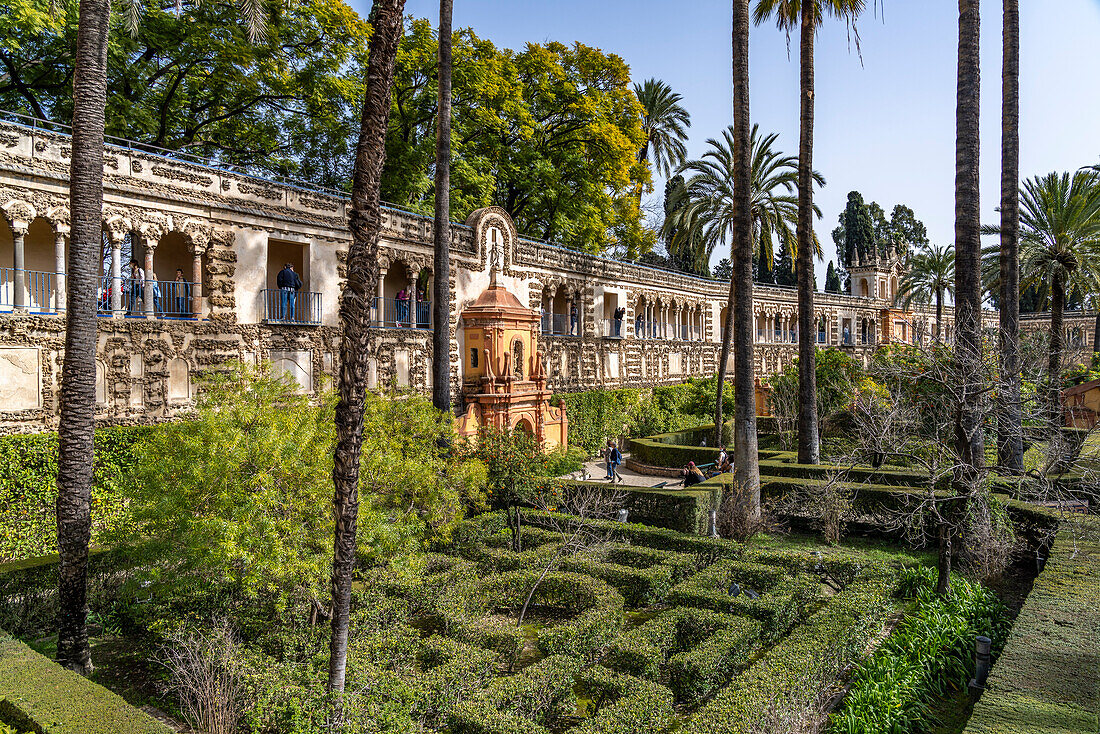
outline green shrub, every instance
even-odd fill
[[[662,527],[688,534],[705,533],[707,529],[709,509],[717,504],[717,497],[712,495],[711,490],[636,488],[628,488],[596,481],[583,482],[561,480],[557,485],[563,493],[567,494],[578,489],[589,491],[594,487],[599,487],[621,501],[621,507],[628,510],[630,520],[634,523]]]
[[[930,568],[903,570],[900,585],[905,595],[915,597],[917,606],[873,655],[858,668],[850,680],[850,688],[839,708],[830,715],[828,730],[831,734],[883,731],[913,734],[934,729],[936,721],[927,701],[964,691],[973,674],[973,641],[978,634],[992,638],[994,657],[998,654],[1007,631],[1006,610],[993,593],[962,578],[952,578],[951,596],[946,600],[934,595],[936,572]]]
[[[598,665],[590,668],[577,676],[578,687],[592,700],[593,714],[576,728],[569,731],[575,734],[623,734],[627,732],[661,731],[672,723],[674,715],[672,695],[667,688],[635,677],[618,674]]]
[[[719,538],[685,534],[663,528],[631,523],[619,523],[614,521],[588,520],[589,525],[596,529],[611,531],[611,540],[643,546],[653,549],[698,554],[705,557],[724,558],[738,557],[743,553],[744,547],[735,541]],[[548,514],[542,511],[530,510],[524,512],[525,522],[539,526],[550,525]]]
[[[132,707],[115,694],[38,654],[22,643],[0,633],[0,719],[21,730],[47,731],[51,734],[170,734],[171,730],[140,710]]]
[[[55,515],[58,442],[57,433],[22,434],[0,437],[0,505],[4,510],[0,515],[0,562],[57,553]],[[126,520],[126,502],[123,488],[137,463],[135,444],[160,427],[145,428],[108,427],[95,430],[92,499],[92,544],[99,543],[100,536],[117,528]]]
[[[732,617],[733,623],[718,630],[701,642],[690,649],[672,656],[668,663],[669,684],[677,700],[693,704],[705,698],[724,685],[734,673],[746,666],[753,653],[762,646],[762,628],[758,621],[742,617]]]
[[[609,645],[602,664],[617,671],[653,680],[659,678],[669,657],[690,648],[719,629],[739,624],[738,618],[709,610],[679,607],[661,613],[638,627],[620,634]]]
[[[656,565],[664,565],[670,569],[673,583],[678,583],[695,573],[700,568],[701,558],[696,554],[665,551],[620,543],[611,543],[606,546],[603,552],[603,558],[608,562],[636,568],[649,568]]]
[[[833,681],[838,673],[862,654],[870,640],[881,631],[889,614],[894,607],[892,582],[879,576],[867,576],[832,598],[827,605],[763,655],[692,716],[680,730],[685,734],[752,734],[765,724],[769,715],[791,710],[799,711],[816,705],[818,697]]]
[[[606,563],[583,557],[562,558],[561,568],[566,571],[584,574],[603,580],[622,594],[627,606],[632,607],[648,606],[663,600],[672,586],[672,569],[668,566],[658,565],[647,568],[637,568],[611,563]]]

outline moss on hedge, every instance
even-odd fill
[[[1039,575],[1017,619],[967,727],[966,734],[1095,734],[1100,728],[1100,614],[1097,610],[1097,599],[1100,592],[1100,522],[1090,518],[1079,523],[1067,522],[1057,534],[1044,571]]]
[[[143,712],[131,706],[114,693],[56,664],[20,642],[0,633],[0,720],[9,722],[20,729],[53,734],[170,734],[171,730]]]

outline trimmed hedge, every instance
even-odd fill
[[[630,519],[633,523],[663,527],[687,534],[707,532],[709,510],[717,504],[717,496],[711,489],[662,489],[618,486],[596,481],[556,480],[563,493],[581,487],[587,490],[595,486],[608,494],[622,497],[622,507],[628,510]]]
[[[0,561],[36,557],[56,552],[56,517],[58,436],[52,433],[18,434],[0,437],[0,505],[4,510],[0,515]],[[119,525],[125,518],[125,502],[122,486],[137,463],[135,448],[138,441],[157,427],[106,427],[95,430],[92,501],[92,544],[96,543],[100,534]]]
[[[129,705],[119,696],[75,673],[65,669],[12,638],[0,633],[0,721],[6,721],[19,729],[52,734],[170,734],[171,730],[143,712]]]
[[[1100,615],[1097,611],[1097,597],[1100,586],[1100,523],[1091,517],[1079,524],[1067,522],[1056,537],[1045,568],[1038,577],[1017,618],[1002,653],[992,671],[986,690],[975,708],[964,734],[1095,734],[1100,728]]]
[[[593,715],[578,727],[569,730],[571,734],[622,734],[626,732],[661,731],[671,724],[674,718],[673,699],[671,692],[665,687],[630,676],[617,673],[598,665],[585,671],[577,677],[578,686],[592,698],[594,710]]]
[[[602,580],[617,590],[623,597],[627,606],[636,608],[651,605],[664,599],[673,585],[672,570],[669,566],[657,565],[646,568],[637,568],[611,563],[607,563],[584,557],[569,557],[562,559],[561,570],[583,574]]]
[[[733,674],[747,666],[751,657],[762,645],[762,627],[759,621],[743,617],[732,617],[733,622],[728,626],[720,629],[691,649],[672,656],[668,663],[669,682],[677,701],[694,704],[704,699],[727,683]]]
[[[865,577],[831,599],[829,603],[775,646],[763,654],[760,659],[721,690],[688,721],[681,730],[682,734],[750,734],[758,730],[770,711],[796,710],[813,702],[843,668],[861,656],[870,640],[881,631],[889,614],[894,608],[894,582],[879,576]]]
[[[674,444],[669,440],[682,434],[659,434],[651,437],[630,439],[631,457],[645,464],[661,467],[684,467],[691,461],[698,465],[710,464],[717,461],[719,448]]]
[[[562,715],[573,696],[574,678],[584,663],[576,657],[567,655],[552,655],[530,666],[520,673],[493,681],[480,696],[458,703],[447,720],[452,734],[505,734],[510,731],[524,734],[545,734],[547,725]]]
[[[735,558],[740,556],[744,549],[743,545],[732,540],[694,535],[688,535],[664,528],[632,523],[619,523],[614,521],[588,520],[589,525],[596,529],[611,531],[611,540],[643,546],[654,549],[687,553],[694,553],[717,558]],[[549,513],[537,510],[526,510],[523,514],[525,522],[540,526],[549,526]],[[554,512],[555,518],[559,519],[564,516]]]
[[[737,623],[737,618],[730,615],[710,610],[687,607],[679,607],[662,613],[636,628],[620,634],[611,642],[602,664],[617,671],[657,681],[661,675],[667,661],[671,656],[689,649],[716,631]]]

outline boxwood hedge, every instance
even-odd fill
[[[698,644],[671,657],[668,662],[668,673],[669,683],[677,701],[694,704],[704,699],[726,684],[734,673],[747,666],[752,656],[763,644],[761,623],[756,620],[744,617],[730,616],[731,623],[717,630]]]
[[[880,632],[895,604],[893,581],[874,574],[863,578],[832,598],[829,603],[764,654],[750,667],[735,678],[692,716],[680,730],[685,734],[751,734],[759,729],[767,714],[811,705],[842,669],[863,654],[869,641]]]
[[[672,723],[674,715],[672,694],[667,688],[632,676],[617,673],[597,664],[577,676],[578,688],[592,701],[593,711],[590,717],[576,728],[570,730],[571,734],[623,734],[627,732],[662,731]]]
[[[0,633],[0,722],[8,722],[20,730],[61,734],[170,734],[171,730],[145,713],[129,705],[119,696],[42,656],[20,642]]]

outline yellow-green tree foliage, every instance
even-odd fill
[[[332,462],[334,442],[333,398],[328,392],[315,399],[299,393],[295,382],[282,374],[242,366],[210,376],[201,385],[196,416],[151,433],[138,448],[138,466],[130,491],[131,523],[124,541],[137,545],[145,567],[139,578],[151,583],[153,593],[168,597],[216,591],[236,600],[253,600],[278,612],[326,599],[332,552]],[[400,554],[416,553],[428,538],[446,536],[462,515],[466,503],[480,503],[485,474],[480,463],[448,460],[439,441],[453,439],[453,423],[420,396],[366,393],[359,521],[360,559],[366,563],[383,562]]]

